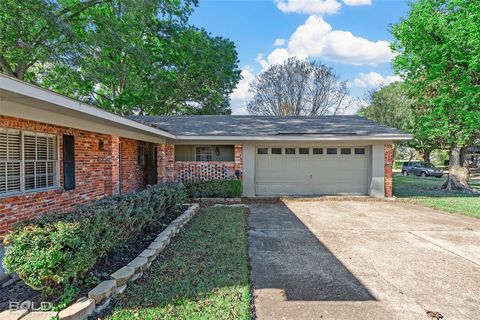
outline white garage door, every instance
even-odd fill
[[[329,195],[340,194],[363,195],[367,194],[367,182],[369,174],[368,169],[369,164],[367,147],[266,147],[256,147],[255,176],[255,191],[257,195]]]

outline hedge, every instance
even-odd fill
[[[242,193],[242,185],[240,180],[212,180],[208,181],[201,181],[191,182],[185,183],[187,190],[188,195],[193,198],[234,198],[241,197]]]
[[[68,214],[50,214],[20,225],[4,238],[5,248],[4,267],[9,272],[16,272],[25,283],[34,289],[50,293],[57,289],[65,289],[70,285],[80,276],[92,268],[99,259],[121,247],[130,239],[143,231],[148,227],[152,227],[168,214],[179,212],[186,199],[186,188],[181,184],[165,184],[149,187],[145,190],[122,196],[109,197],[98,201],[90,205],[78,207]]]

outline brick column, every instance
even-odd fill
[[[393,160],[394,162],[393,155],[393,148],[391,144],[387,144],[384,148],[384,181],[385,197],[393,197],[393,187],[392,174]]]
[[[157,179],[159,183],[164,182],[171,182],[175,181],[174,164],[175,164],[174,151],[174,145],[168,144],[157,144],[157,171],[158,179]]]
[[[104,145],[106,157],[106,162],[105,174],[106,178],[105,187],[105,193],[108,195],[119,195],[119,183],[120,165],[119,161],[120,143],[120,138],[117,136],[109,136],[109,140],[104,141]]]
[[[234,169],[235,171],[239,170],[241,175],[239,176],[242,177],[243,175],[243,145],[235,145],[234,150],[234,164],[235,162]]]

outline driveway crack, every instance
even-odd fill
[[[428,242],[439,248],[465,260],[477,266],[478,267],[480,267],[480,264],[464,256],[446,248],[420,235],[416,234],[412,232],[407,232],[410,234],[418,238]]]

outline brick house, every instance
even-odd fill
[[[244,116],[122,117],[9,77],[0,74],[0,236],[8,231],[14,223],[35,217],[49,211],[67,211],[76,205],[86,203],[106,196],[132,192],[160,182],[223,179],[243,179],[243,196],[311,195],[316,194],[351,194],[392,197],[392,141],[412,139],[409,134],[354,116],[304,117],[262,117]]]

